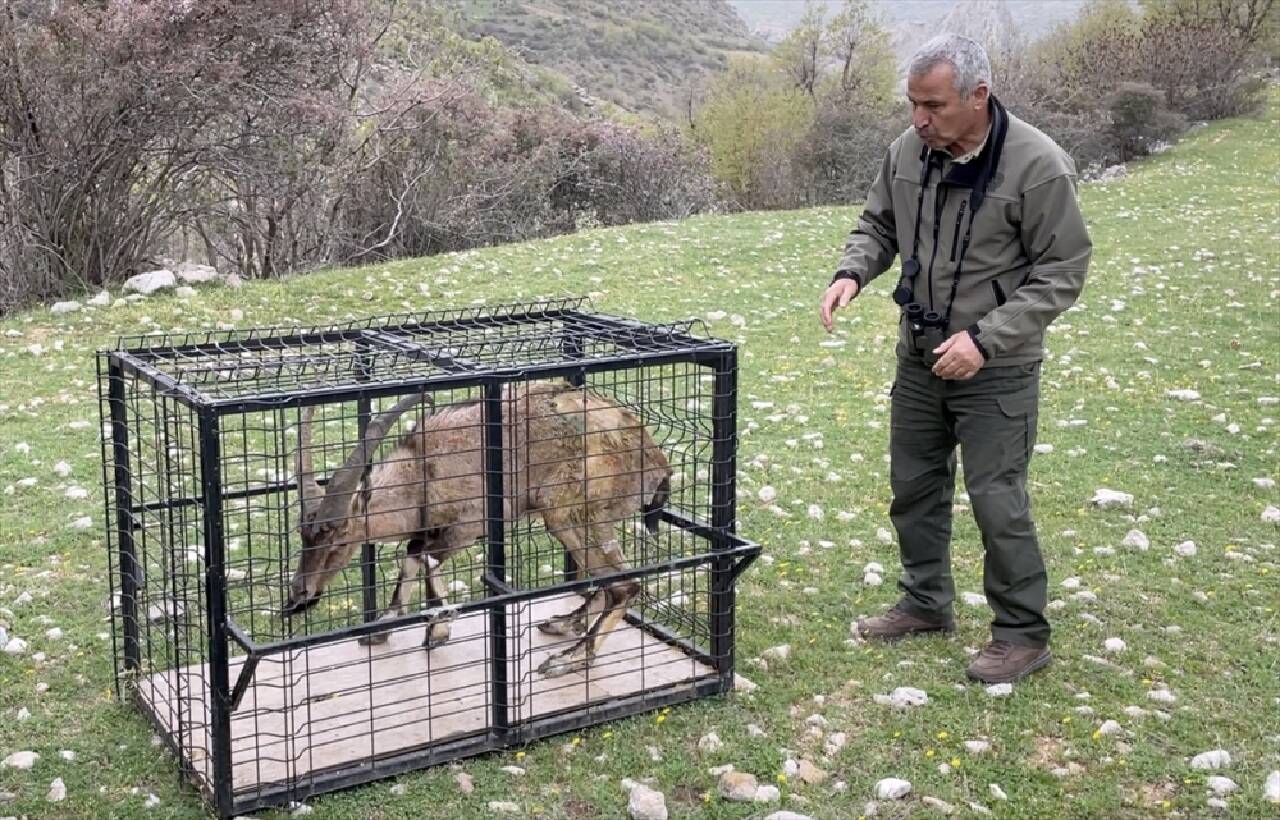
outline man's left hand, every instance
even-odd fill
[[[931,371],[940,378],[951,380],[965,380],[974,376],[986,361],[967,331],[960,331],[946,340],[932,352],[940,356]]]

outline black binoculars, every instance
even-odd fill
[[[903,308],[910,336],[913,353],[921,355],[925,363],[931,367],[939,357],[932,352],[945,341],[945,330],[943,317],[935,311],[926,311],[919,302],[909,302]]]

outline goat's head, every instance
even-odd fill
[[[300,533],[303,547],[282,612],[286,617],[302,613],[316,604],[330,580],[346,566],[354,552],[366,537],[362,524],[360,483],[379,446],[398,417],[424,398],[415,394],[401,399],[394,407],[369,422],[365,435],[323,487],[317,481],[312,458],[311,434],[313,407],[305,410],[300,424],[297,454],[297,478],[301,503]]]

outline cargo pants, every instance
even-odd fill
[[[1047,601],[1047,575],[1031,513],[1027,488],[1028,469],[1037,428],[1040,363],[981,369],[971,380],[940,380],[919,358],[900,358],[892,394],[890,448],[892,501],[890,515],[898,537],[903,572],[899,585],[904,595],[897,607],[917,617],[935,621],[950,617],[955,594],[950,562],[950,548],[957,445],[961,455],[967,492],[984,547],[984,589],[993,614],[991,637],[1029,646],[1047,645],[1051,631],[1044,614]]]

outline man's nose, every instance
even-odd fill
[[[927,111],[923,109],[914,109],[912,113],[912,125],[916,130],[924,129],[929,123],[930,118]]]

